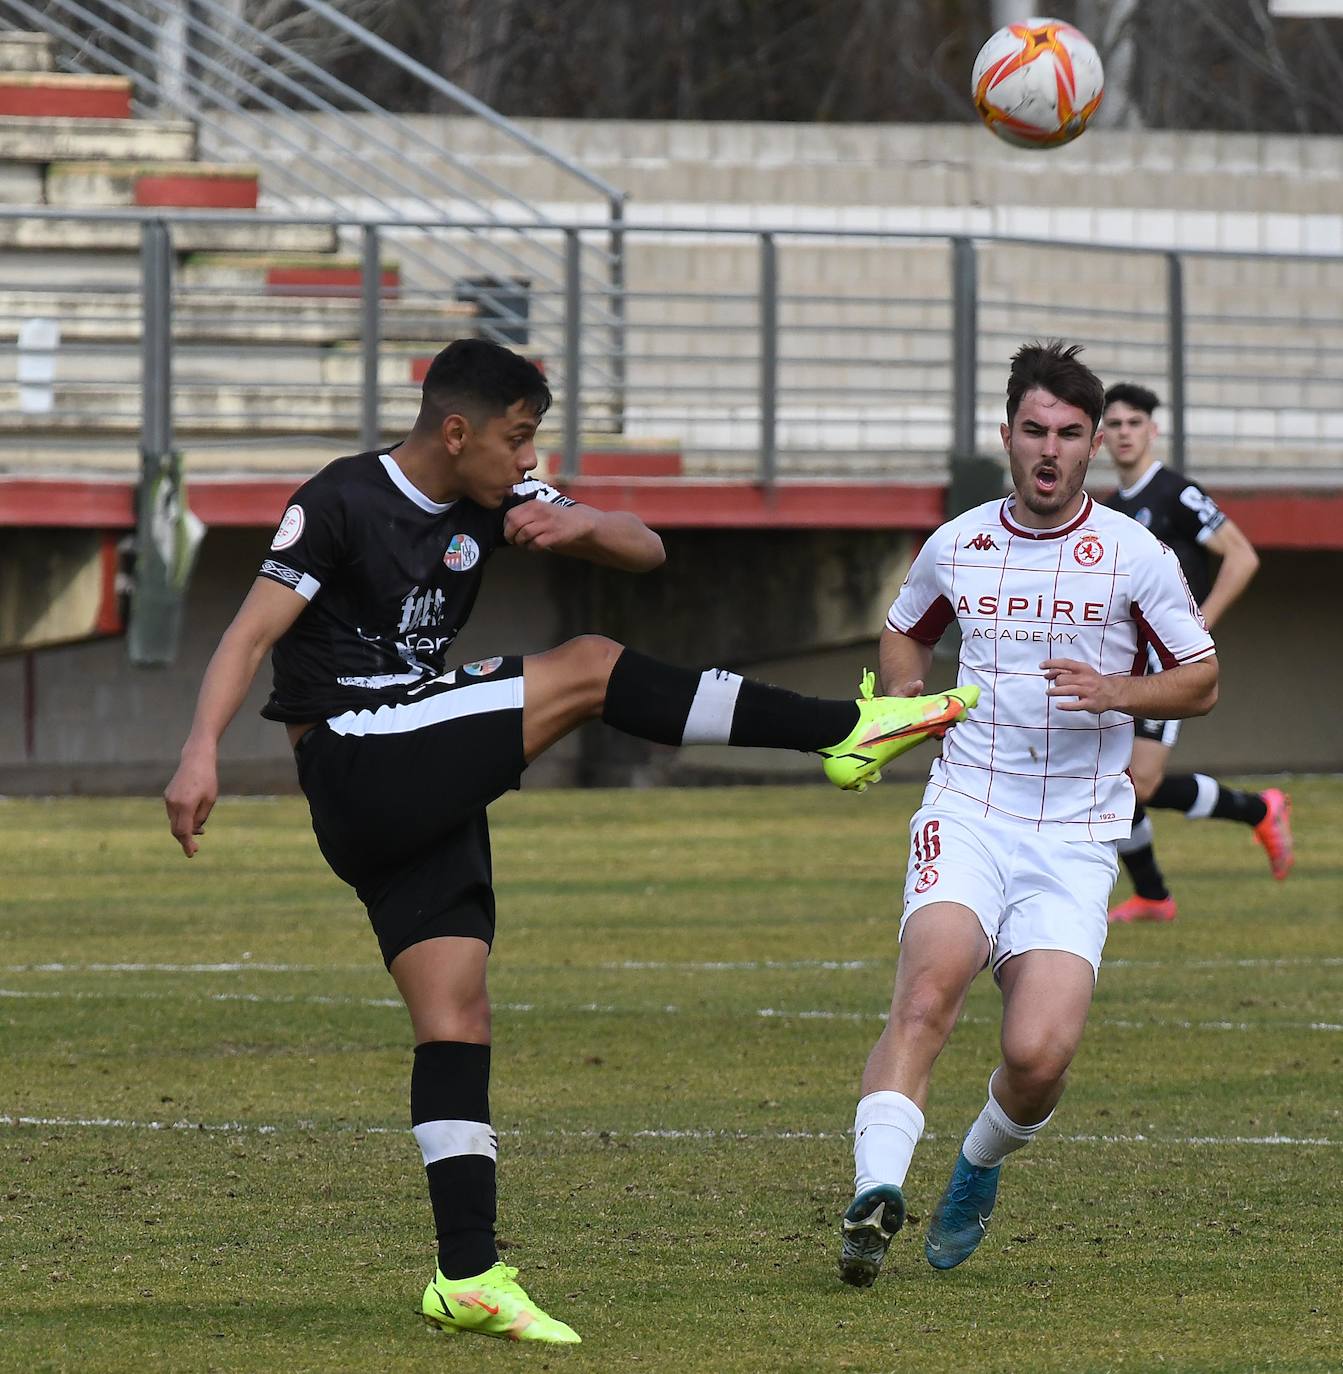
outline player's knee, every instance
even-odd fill
[[[479,997],[463,1003],[453,1003],[419,1010],[413,1019],[416,1042],[443,1041],[487,1045],[491,1043],[491,1018],[488,997]]]
[[[1020,1099],[1030,1100],[1050,1098],[1065,1078],[1072,1058],[1071,1049],[1048,1037],[1003,1047],[1003,1069],[1006,1073],[1012,1093]]]
[[[893,1009],[889,1024],[895,1033],[912,1038],[945,1038],[953,1027],[959,1008],[959,996],[933,979],[919,981],[901,997]]]
[[[567,641],[559,648],[575,662],[577,673],[603,685],[623,650],[623,646],[608,637],[595,634],[585,634]]]

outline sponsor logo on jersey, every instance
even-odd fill
[[[981,532],[963,546],[967,549],[973,549],[981,551],[996,550],[998,547],[991,535]]]
[[[302,573],[274,560],[266,559],[259,570],[262,575],[283,583],[291,587],[297,588],[303,577]]]
[[[470,535],[456,534],[452,538],[443,556],[443,563],[451,572],[465,572],[476,566],[480,559],[480,547]]]
[[[417,585],[403,598],[401,618],[398,627],[398,633],[405,634],[413,630],[437,626],[442,619],[446,598],[442,589],[432,589],[422,592]]]
[[[1081,566],[1090,567],[1100,562],[1104,555],[1104,547],[1099,539],[1095,535],[1087,534],[1079,538],[1073,549],[1073,555],[1076,562]]]
[[[474,662],[464,665],[462,669],[463,673],[473,677],[482,677],[493,673],[501,666],[503,661],[502,657],[492,657],[487,659]]]
[[[989,618],[998,616],[1056,622],[1065,621],[1070,624],[1104,624],[1106,603],[1095,601],[1077,603],[1070,599],[1042,596],[1000,596],[988,594],[977,597],[973,607],[968,597],[962,595],[957,599],[956,612],[958,616]]]
[[[293,504],[285,510],[270,547],[271,551],[279,551],[294,545],[302,535],[305,523],[305,515],[301,505]]]

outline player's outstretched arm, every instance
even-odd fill
[[[200,834],[218,796],[217,754],[220,738],[245,698],[263,657],[308,604],[303,597],[289,588],[265,578],[258,578],[214,652],[202,681],[190,732],[181,752],[181,761],[163,796],[172,834],[189,858],[199,849],[196,836]]]
[[[1215,655],[1144,677],[1100,674],[1094,667],[1076,660],[1048,659],[1040,665],[1049,684],[1046,695],[1057,700],[1059,710],[1092,712],[1119,711],[1140,718],[1161,720],[1180,719],[1207,714],[1217,701],[1218,664]]]
[[[632,572],[645,572],[660,567],[666,558],[661,538],[630,512],[606,512],[581,504],[561,505],[538,501],[528,501],[509,510],[505,515],[504,534],[509,543],[528,550],[556,552]]]

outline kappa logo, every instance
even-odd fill
[[[1095,535],[1088,534],[1082,536],[1077,542],[1073,550],[1074,559],[1081,566],[1090,567],[1100,562],[1104,555],[1104,547],[1099,539]]]
[[[479,545],[470,535],[456,534],[452,538],[443,556],[443,563],[452,572],[466,572],[476,566],[480,559],[481,553]]]
[[[973,549],[981,551],[994,550],[998,548],[992,536],[981,531],[963,547],[969,549]]]

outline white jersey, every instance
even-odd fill
[[[921,549],[887,617],[887,627],[931,647],[955,619],[962,630],[959,683],[980,686],[980,704],[945,739],[942,756],[934,762],[924,804],[971,815],[1004,817],[1069,840],[1105,840],[1128,836],[1135,797],[1127,771],[1133,743],[1133,717],[1119,712],[1061,711],[1039,664],[1048,657],[1076,659],[1107,675],[1143,675],[1149,646],[1166,668],[1207,658],[1216,650],[1173,553],[1135,520],[1094,503],[1088,495],[1076,519],[1056,529],[1034,531],[1012,518],[1014,498],[986,503],[940,526]]]

